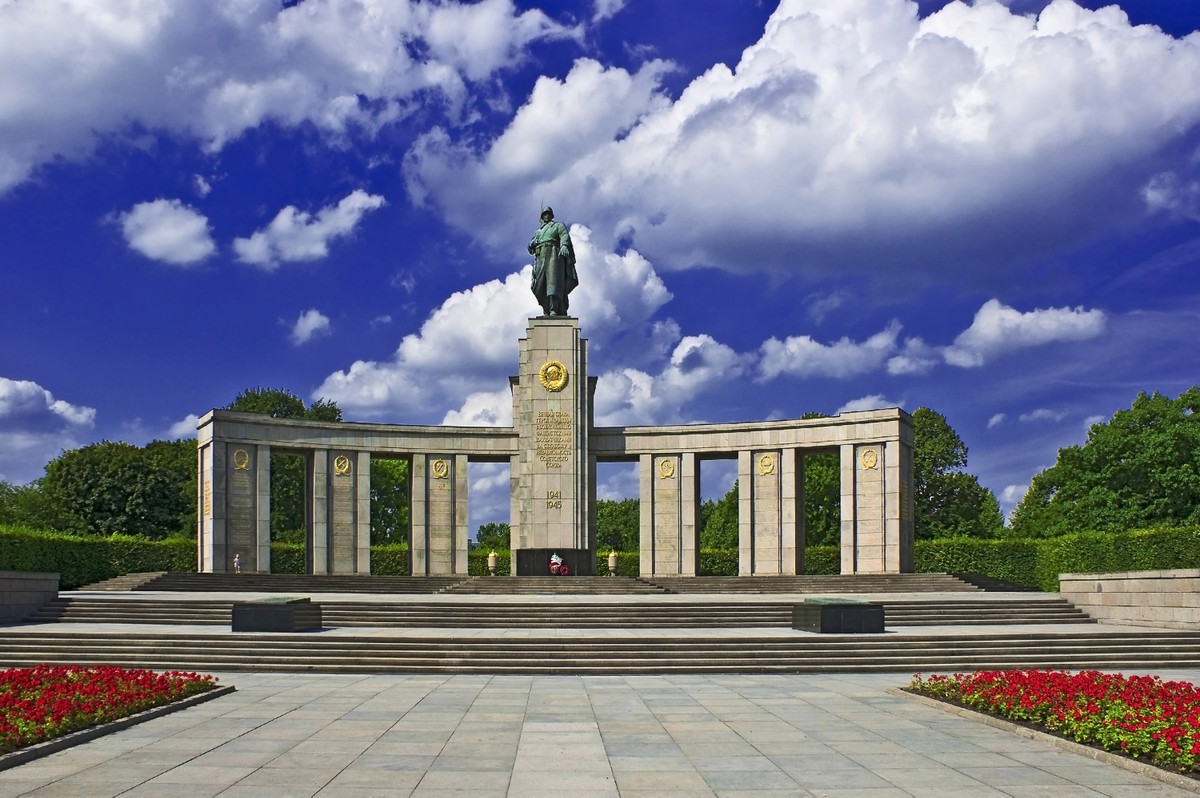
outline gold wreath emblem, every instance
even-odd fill
[[[861,456],[861,463],[863,468],[868,470],[877,468],[878,464],[878,453],[873,449],[865,449]]]
[[[432,467],[433,476],[437,479],[445,479],[448,477],[449,469],[449,465],[447,461],[443,459],[433,460]]]
[[[548,391],[555,392],[563,390],[568,382],[568,373],[564,364],[558,361],[548,361],[542,365],[539,371],[539,378],[541,383]]]
[[[350,459],[344,455],[339,455],[333,460],[334,471],[337,476],[344,476],[349,474],[351,470],[351,466]]]
[[[243,449],[237,449],[233,455],[233,462],[235,470],[249,470],[249,465],[250,457],[247,451]]]
[[[674,460],[669,458],[665,458],[659,461],[659,471],[662,479],[670,479],[674,478],[676,469]]]
[[[769,454],[763,454],[758,461],[758,473],[763,476],[772,475],[775,471],[775,462],[773,456]]]

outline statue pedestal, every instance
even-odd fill
[[[590,497],[594,495],[595,469],[588,452],[587,441],[592,424],[591,387],[586,368],[586,341],[580,337],[578,321],[572,317],[531,318],[526,337],[520,340],[520,375],[512,380],[515,426],[521,445],[512,465],[512,548],[519,575],[539,575],[547,571],[547,563],[533,564],[536,557],[521,556],[521,550],[561,550],[560,555],[571,551],[588,574],[594,569],[594,510]],[[522,573],[522,563],[530,563],[531,573]]]

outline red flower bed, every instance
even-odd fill
[[[1034,724],[1073,740],[1137,758],[1145,758],[1160,767],[1186,773],[1195,773],[1200,747],[1200,688],[1185,682],[1165,682],[1157,677],[1128,676],[1090,671],[1074,673],[1059,671],[986,671],[948,676],[931,675],[925,680],[917,673],[909,687],[911,691],[958,703],[1008,719]]]
[[[215,677],[193,673],[169,672],[158,674],[148,670],[131,670],[108,666],[40,666],[0,671],[0,754],[169,703],[216,687]]]

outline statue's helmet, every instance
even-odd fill
[[[549,206],[545,206],[542,210],[539,218],[544,219],[548,216],[551,220],[554,218],[554,210]]]

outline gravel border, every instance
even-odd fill
[[[1200,794],[1200,781],[1181,774],[1166,770],[1152,764],[1076,742],[1067,738],[1029,727],[970,708],[915,693],[896,687],[887,687],[885,693],[896,696],[966,718],[1031,739],[1045,743],[1053,747],[1121,768],[1171,785],[1181,789]]]
[[[21,748],[9,753],[0,755],[0,772],[63,750],[165,715],[235,692],[236,688],[231,686],[222,686],[160,706],[156,707],[110,722],[73,732],[44,742]]]

